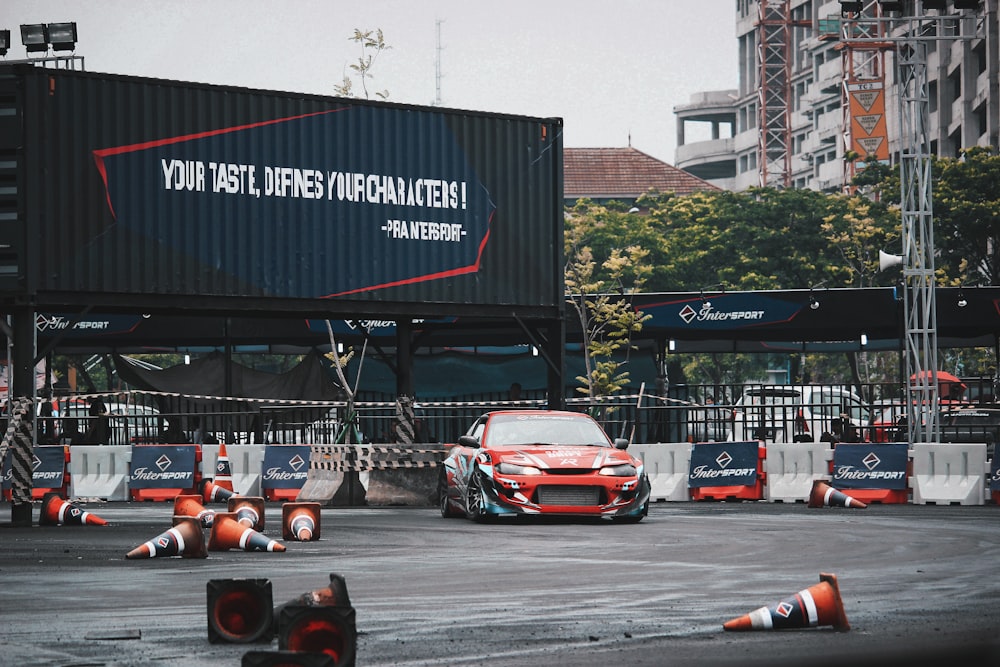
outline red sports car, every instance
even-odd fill
[[[639,522],[647,515],[650,492],[642,461],[626,453],[627,439],[616,439],[613,443],[598,423],[586,414],[564,411],[512,410],[487,413],[480,417],[451,450],[443,465],[439,481],[440,510],[443,517],[465,516],[478,522],[505,515],[560,515],[605,517],[624,522]]]

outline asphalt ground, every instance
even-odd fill
[[[648,665],[1000,665],[1000,506],[871,505],[868,509],[808,508],[803,504],[693,502],[653,504],[646,520],[634,526],[590,521],[506,521],[485,525],[440,517],[434,507],[323,508],[319,541],[286,543],[286,552],[210,551],[207,558],[125,559],[125,554],[171,527],[172,503],[80,503],[110,523],[106,526],[38,526],[38,503],[32,528],[11,526],[9,504],[0,503],[0,665],[28,666],[155,665],[162,666],[239,665],[246,651],[277,650],[277,644],[211,644],[207,639],[206,584],[211,579],[268,578],[276,606],[328,585],[330,572],[344,575],[357,619],[357,665],[535,665],[584,667],[611,664]],[[775,631],[725,632],[722,623],[818,584],[820,572],[837,575],[850,631],[821,627]],[[280,503],[266,504],[264,535],[281,540]]]

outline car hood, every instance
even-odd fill
[[[635,464],[633,458],[625,451],[608,447],[585,445],[580,446],[564,445],[522,445],[493,449],[494,462],[503,462],[546,469],[597,469],[608,465]]]

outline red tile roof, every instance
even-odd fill
[[[673,166],[656,159],[632,147],[622,148],[564,148],[564,198],[574,200],[584,197],[595,199],[634,199],[652,189],[662,193],[672,192],[678,195],[686,195],[695,191],[716,190],[720,188]]]

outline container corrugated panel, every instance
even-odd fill
[[[560,120],[478,113],[27,67],[17,68],[23,88],[26,217],[41,258],[28,279],[32,291],[100,295],[156,295],[265,298],[278,304],[297,299],[396,304],[420,303],[541,308],[557,315],[562,310],[562,149]]]

